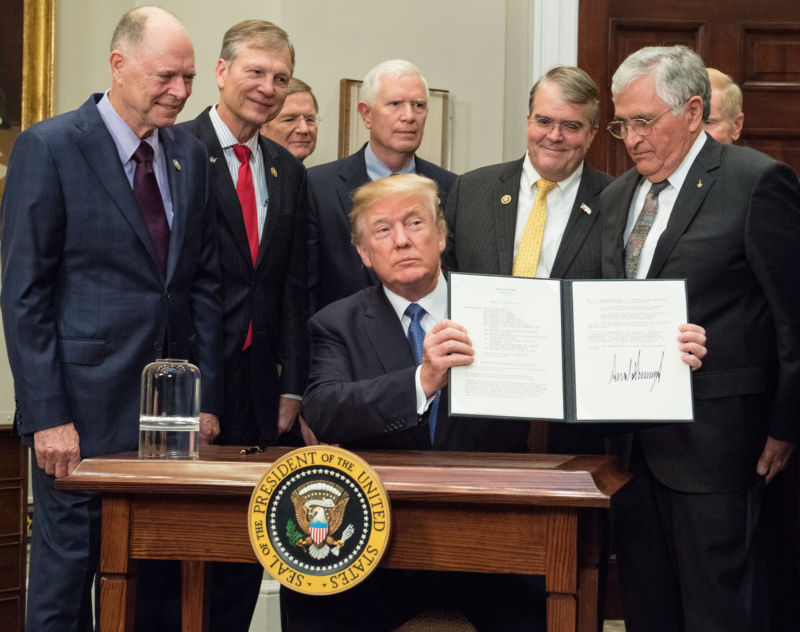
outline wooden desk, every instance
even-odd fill
[[[546,575],[548,632],[597,632],[598,568],[601,546],[602,509],[609,507],[610,498],[629,478],[613,457],[431,452],[360,452],[361,456],[377,471],[392,501],[392,534],[382,565],[390,568],[537,574]],[[175,559],[183,561],[183,631],[204,630],[205,561],[255,562],[246,525],[249,496],[270,463],[288,450],[276,448],[260,454],[243,456],[233,447],[203,446],[199,461],[139,461],[134,454],[83,460],[72,475],[58,482],[59,489],[98,490],[104,493],[101,562],[101,631],[133,630],[136,559]],[[482,539],[449,537],[448,527],[454,520],[467,525]]]

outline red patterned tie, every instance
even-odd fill
[[[132,157],[136,164],[133,180],[133,194],[144,220],[154,248],[155,255],[161,266],[162,271],[166,271],[170,232],[162,199],[153,168],[153,148],[146,141],[142,141]]]
[[[249,162],[251,151],[246,145],[237,144],[232,147],[235,154],[240,163],[236,188],[243,214],[244,223],[248,239],[251,256],[254,266],[257,258],[259,245],[258,226],[258,221],[255,192],[251,168]],[[242,349],[249,347],[252,341],[252,320],[249,325],[247,335]]]

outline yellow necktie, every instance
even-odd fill
[[[547,215],[547,205],[546,200],[548,193],[556,187],[558,183],[539,178],[536,183],[538,191],[524,228],[518,252],[512,270],[513,276],[535,277],[538,265]]]

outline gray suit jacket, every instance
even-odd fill
[[[481,168],[460,176],[448,195],[445,212],[448,228],[447,246],[444,257],[445,268],[452,271],[510,275],[512,271],[514,241],[520,181],[523,164],[527,157],[514,161]],[[585,164],[579,187],[569,220],[551,274],[551,278],[600,278],[600,235],[597,209],[595,203],[597,196],[614,178]],[[588,213],[580,208],[584,203],[592,212]]]

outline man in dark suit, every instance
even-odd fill
[[[764,572],[758,539],[760,501],[764,486],[785,466],[800,432],[800,293],[796,292],[800,269],[800,192],[796,175],[789,168],[754,150],[717,143],[702,130],[708,115],[710,91],[708,76],[700,56],[683,46],[643,48],[627,58],[613,76],[612,88],[615,116],[608,130],[623,141],[636,166],[603,191],[599,200],[604,219],[602,261],[604,277],[687,278],[689,319],[706,327],[709,353],[702,369],[693,375],[695,423],[643,428],[634,433],[631,461],[635,479],[612,500],[612,522],[616,535],[627,630],[631,632],[772,630],[765,611]]]
[[[308,281],[311,313],[340,298],[345,297],[376,282],[375,276],[365,267],[350,240],[350,227],[348,215],[352,207],[352,194],[359,186],[376,179],[399,173],[417,173],[437,181],[439,199],[444,203],[456,175],[414,155],[422,141],[428,109],[428,87],[418,68],[405,60],[391,60],[380,63],[368,72],[362,84],[358,110],[371,139],[356,153],[346,158],[309,169],[309,191],[310,201]]]
[[[515,161],[484,167],[459,176],[448,196],[445,210],[448,232],[445,267],[453,271],[508,275],[519,273],[514,264],[537,193],[537,182],[540,178],[557,184],[546,195],[547,210],[537,268],[532,275],[542,278],[600,278],[600,235],[596,197],[614,178],[591,167],[584,159],[598,128],[599,96],[597,85],[582,69],[560,65],[550,70],[535,83],[530,91],[527,121],[527,155]],[[564,424],[548,425],[542,423],[535,426],[534,450],[541,451],[584,453],[602,453],[603,443],[599,435],[578,432]]]
[[[440,263],[446,232],[443,216],[437,200],[437,184],[429,179],[411,174],[378,180],[360,188],[354,195],[352,236],[365,265],[373,270],[382,284],[366,288],[321,310],[309,322],[312,340],[312,368],[304,402],[304,415],[319,439],[355,449],[526,451],[527,422],[472,419],[451,420],[447,413],[446,394],[440,395],[435,426],[430,416],[436,393],[446,386],[448,367],[472,363],[472,348],[463,326],[446,319],[447,291]],[[484,575],[380,570],[360,586],[339,595],[317,600],[283,589],[284,630],[390,630],[428,606],[443,604],[460,609],[480,630],[537,630],[536,590],[521,577]],[[422,362],[418,367],[404,331],[413,326],[405,310],[413,303],[425,309],[418,326],[427,331]]]
[[[286,32],[270,22],[248,19],[230,28],[225,34],[215,72],[221,101],[184,126],[208,147],[212,176],[212,205],[217,217],[217,231],[222,267],[224,318],[225,395],[218,443],[233,445],[303,443],[289,433],[297,418],[307,375],[306,294],[305,280],[307,199],[305,170],[284,147],[258,134],[262,125],[281,111],[294,66],[294,51]],[[264,571],[259,564],[219,564],[214,564],[211,615],[212,630],[248,630]]]
[[[108,93],[94,95],[79,109],[35,125],[20,135],[12,153],[2,208],[2,314],[17,403],[16,430],[34,450],[32,481],[36,510],[32,535],[27,617],[29,631],[93,630],[90,591],[99,555],[100,497],[55,490],[54,480],[71,473],[80,458],[132,450],[137,447],[140,377],[145,365],[160,357],[186,358],[198,363],[203,375],[201,434],[206,441],[216,437],[221,351],[221,321],[219,267],[213,216],[207,209],[207,158],[203,146],[183,131],[170,128],[190,93],[195,72],[193,46],[180,21],[161,9],[146,6],[127,13],[118,24],[111,42],[112,87]],[[151,196],[142,196],[142,185]]]

